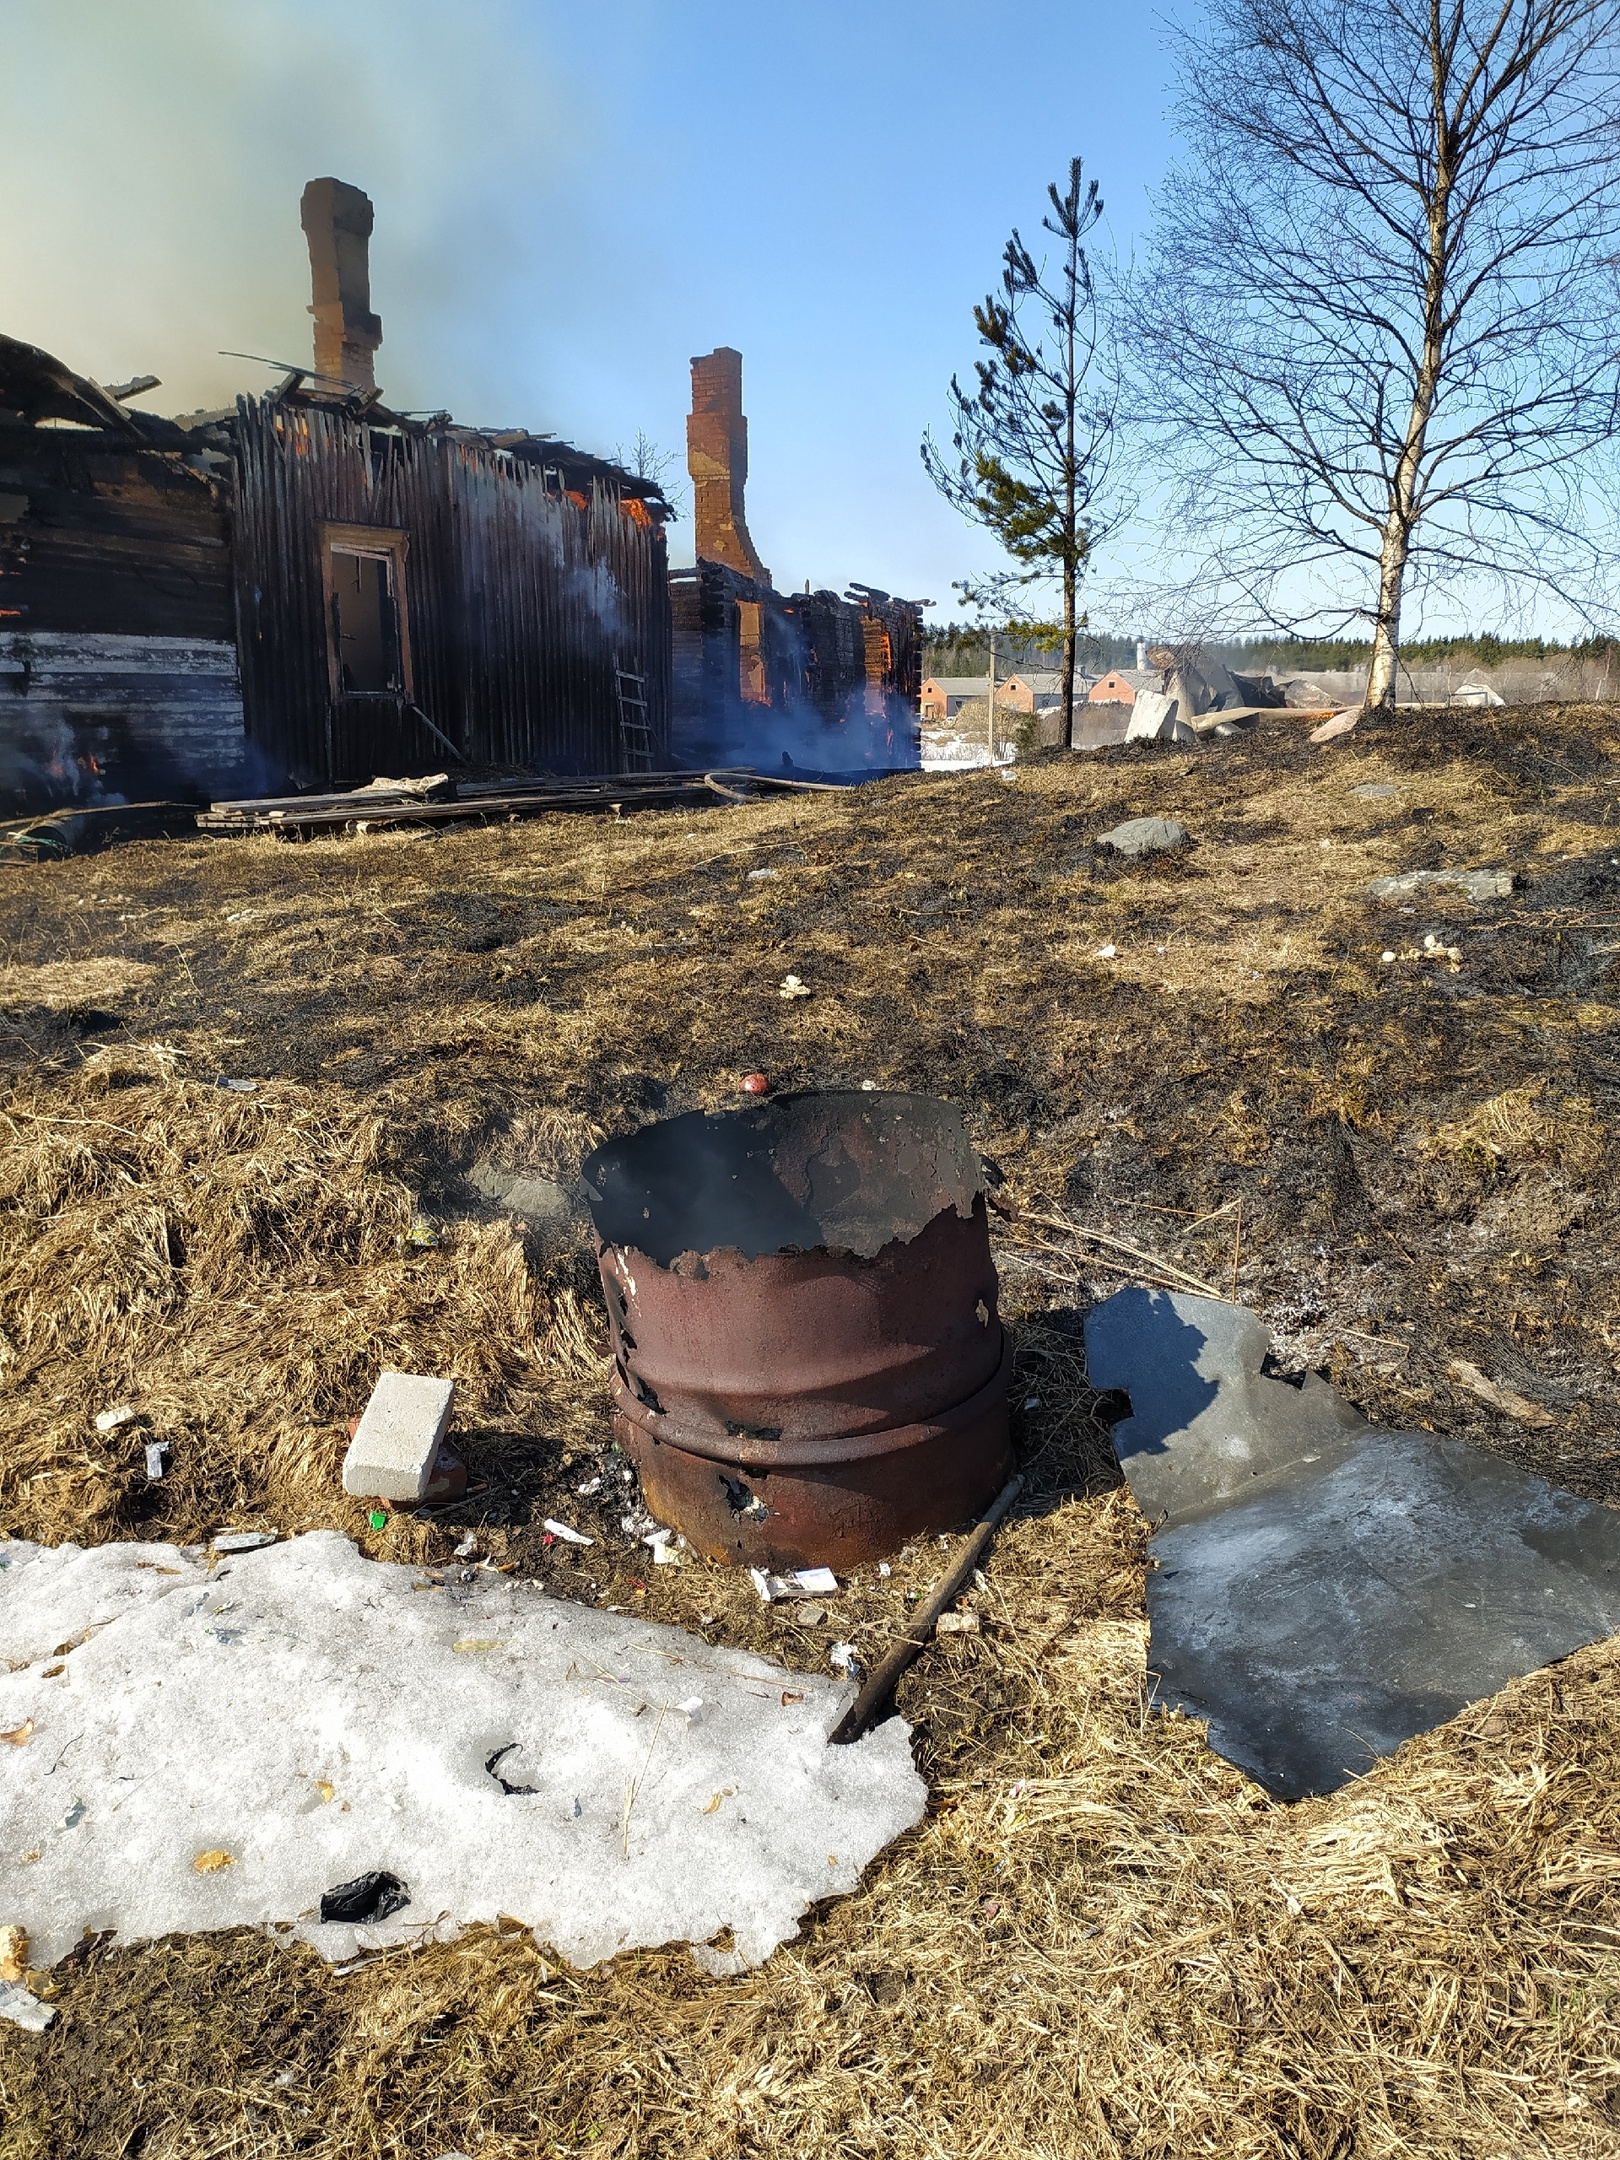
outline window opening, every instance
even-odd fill
[[[330,553],[330,572],[334,669],[339,694],[405,694],[406,687],[396,561],[393,551],[373,552],[334,544]]]

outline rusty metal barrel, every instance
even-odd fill
[[[679,1115],[602,1146],[583,1165],[613,1337],[615,1435],[638,1469],[648,1509],[711,1559],[771,1568],[852,1565],[893,1551],[920,1533],[953,1528],[981,1512],[1007,1478],[1011,1455],[1007,1399],[1012,1354],[1000,1322],[980,1164],[956,1108],[919,1095],[845,1091],[788,1096],[730,1113]]]

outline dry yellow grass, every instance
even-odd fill
[[[1327,1800],[1276,1806],[1152,1703],[1142,1592],[1144,1526],[1117,1485],[1078,1351],[1079,1315],[1135,1263],[1049,1227],[1066,1216],[1239,1293],[1267,1316],[1286,1358],[1323,1364],[1375,1417],[1458,1432],[1611,1500],[1618,1391],[1610,955],[1620,934],[1612,720],[1548,711],[1401,722],[1321,754],[1281,722],[1250,746],[1045,762],[1018,774],[613,823],[555,820],[434,840],[148,845],[65,865],[1,870],[0,1527],[30,1537],[193,1536],[225,1522],[341,1526],[379,1556],[442,1559],[468,1523],[495,1557],[551,1583],[820,1665],[826,1644],[706,1566],[646,1572],[610,1504],[574,1493],[606,1446],[602,1340],[588,1254],[486,1206],[466,1180],[477,1160],[567,1179],[585,1146],[653,1110],[732,1101],[738,1072],[763,1066],[781,1086],[877,1081],[952,1096],[1006,1174],[1000,1256],[1020,1349],[1016,1421],[1033,1497],[996,1544],[979,1635],[940,1642],[903,1689],[935,1800],[927,1821],[760,1972],[716,1984],[669,1951],[572,1974],[511,1929],[338,1976],[251,1933],[87,1950],[48,1981],[61,2014],[42,2038],[0,2027],[0,2152],[6,2160],[589,2154],[1000,2156],[1608,2156],[1620,2149],[1614,1998],[1620,1974],[1620,1663],[1604,1645],[1505,1690]],[[382,1362],[452,1372],[476,1491],[463,1509],[369,1525],[336,1486],[347,1424]],[[1407,917],[1364,896],[1374,875],[1440,865],[1514,867],[1524,887],[1495,909],[1442,895]],[[837,1631],[872,1654],[949,1555],[931,1544],[839,1599]],[[1098,831],[1136,813],[1181,816],[1198,846],[1133,869],[1092,849]],[[1554,1413],[1550,1426],[1513,1429],[1447,1374],[1459,1358]],[[559,1510],[599,1532],[588,1564],[536,1533]],[[1433,932],[1462,962],[1379,961]],[[143,1441],[171,1440],[171,1475],[146,1486]],[[94,1413],[128,1399],[140,1418],[102,1436]],[[777,998],[789,970],[815,995]]]

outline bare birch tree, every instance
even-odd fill
[[[1363,709],[1388,708],[1394,701],[1403,598],[1413,582],[1453,596],[1491,574],[1521,598],[1535,586],[1570,600],[1592,591],[1605,554],[1593,459],[1620,429],[1615,260],[1620,238],[1620,118],[1615,61],[1618,0],[1215,0],[1182,45],[1179,116],[1189,153],[1168,186],[1133,310],[1153,433],[1188,534],[1213,534],[1209,579],[1281,628],[1332,614],[1370,624],[1372,651]]]
[[[1096,182],[1083,183],[1081,159],[1073,158],[1065,190],[1051,183],[1042,229],[1058,241],[1056,268],[1049,274],[1015,228],[1004,250],[1000,298],[992,292],[973,313],[986,356],[975,363],[977,387],[967,391],[951,380],[952,442],[946,453],[926,434],[921,453],[930,477],[953,505],[990,530],[1021,569],[987,582],[986,591],[1005,599],[1007,586],[1055,581],[1060,591],[1060,681],[1065,745],[1072,745],[1079,585],[1094,536],[1094,508],[1111,438],[1113,409],[1093,375],[1100,347],[1097,303],[1084,241],[1103,213]]]

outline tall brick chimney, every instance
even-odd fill
[[[716,562],[769,586],[770,577],[750,538],[744,512],[744,491],[747,474],[747,424],[742,409],[742,356],[736,349],[724,347],[692,359],[692,410],[688,422],[688,467],[694,490],[695,549],[698,559]]]
[[[316,373],[355,389],[374,390],[374,355],[382,340],[381,319],[370,311],[369,244],[375,216],[370,198],[358,187],[329,177],[309,181],[301,198],[301,222],[308,241],[312,275],[315,359]]]

